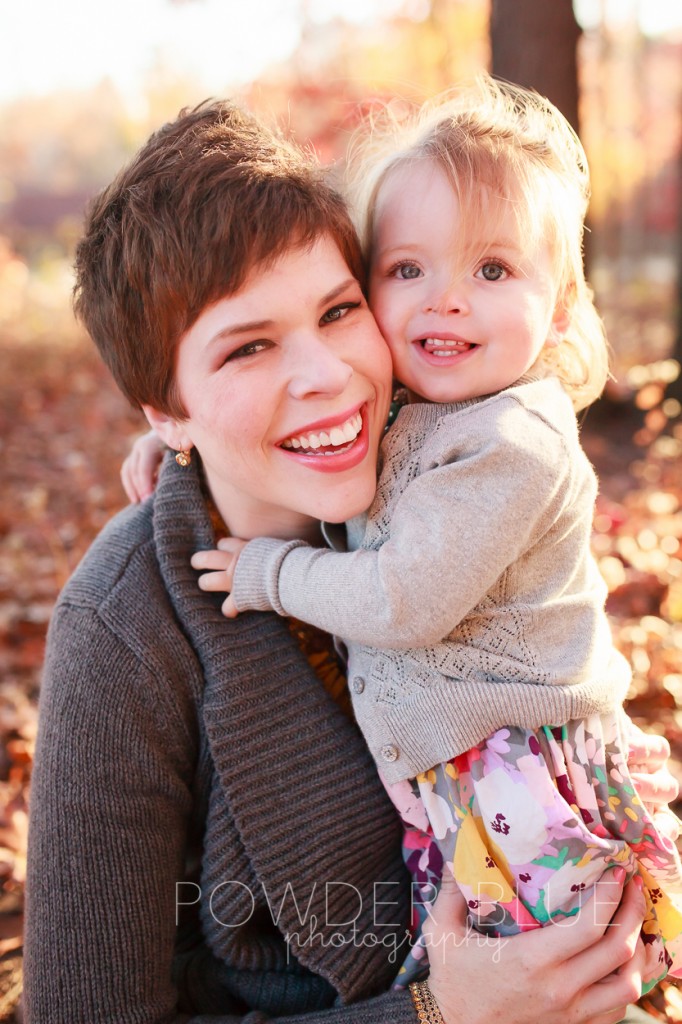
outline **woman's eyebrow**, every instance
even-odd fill
[[[222,329],[213,336],[208,343],[207,347],[211,346],[218,342],[240,334],[258,330],[268,329],[274,325],[274,321],[270,319],[264,320],[257,320],[240,323]]]
[[[332,289],[320,299],[320,306],[323,306],[332,301],[352,285],[357,285],[358,283],[355,277],[350,276]]]
[[[209,341],[207,347],[212,346],[218,342],[235,336],[244,333],[272,328],[275,324],[274,319],[266,319],[242,322],[224,328],[217,332]],[[349,287],[358,283],[351,275],[333,288],[319,300],[319,305],[323,306],[332,301]]]

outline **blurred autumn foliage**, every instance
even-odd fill
[[[36,725],[36,706],[46,627],[57,593],[100,527],[124,502],[117,469],[143,421],[121,398],[70,314],[71,261],[86,199],[104,185],[153,128],[203,97],[195,83],[180,79],[159,63],[134,111],[107,81],[88,93],[18,100],[0,109],[0,458],[3,485],[0,502],[0,1021],[13,1021],[20,984],[21,913],[25,863],[28,788]],[[594,178],[589,254],[592,279],[613,345],[617,378],[610,388],[611,400],[588,411],[582,432],[603,483],[595,517],[594,550],[609,588],[609,606],[616,642],[634,666],[630,712],[642,726],[664,733],[672,743],[677,773],[682,759],[682,423],[679,400],[672,394],[678,373],[675,354],[682,105],[682,41],[644,40],[632,25],[585,34],[580,47],[581,124]],[[360,116],[374,101],[418,100],[472,74],[488,63],[487,8],[478,0],[405,3],[403,13],[378,26],[360,29],[342,22],[306,24],[296,56],[239,92],[251,109],[273,116],[327,163],[340,161]],[[682,1021],[682,997],[673,985],[663,985],[643,1005],[662,1020]]]

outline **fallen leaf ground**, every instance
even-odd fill
[[[143,427],[141,417],[126,405],[88,344],[75,341],[52,346],[47,340],[31,345],[0,341],[0,686],[0,1022],[19,1022],[22,907],[29,784],[37,716],[36,708],[46,627],[57,593],[102,525],[125,502],[117,474],[132,437]],[[666,734],[673,748],[675,771],[682,777],[682,426],[678,407],[656,379],[644,382],[636,398],[639,406],[597,407],[586,417],[583,432],[586,447],[601,476],[601,492],[595,520],[594,549],[610,588],[609,606],[617,644],[633,663],[634,675],[629,712],[643,726]],[[682,995],[673,984],[663,984],[641,1004],[661,1021],[682,1021]]]

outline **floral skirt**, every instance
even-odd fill
[[[637,873],[643,878],[647,907],[642,933],[647,955],[643,981],[645,992],[668,973],[682,977],[682,866],[674,843],[657,830],[650,814],[639,798],[627,768],[623,713],[617,712],[534,731],[513,727],[502,728],[476,747],[409,780],[386,787],[404,822],[404,859],[413,878],[414,902],[412,947],[394,984],[399,989],[428,973],[428,958],[421,928],[439,886],[443,870],[450,870],[467,901],[472,927],[488,935],[505,936],[554,922],[567,922],[591,896],[593,885],[608,868],[622,865],[629,877]]]

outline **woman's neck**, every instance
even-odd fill
[[[267,536],[279,539],[300,539],[316,546],[323,545],[320,521],[291,509],[269,504],[226,485],[224,481],[212,482],[206,474],[206,489],[229,535],[246,540]]]

